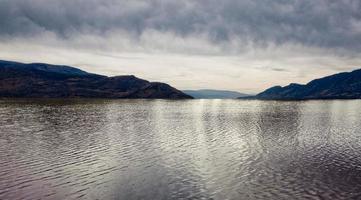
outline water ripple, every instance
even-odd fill
[[[171,101],[159,100],[0,100],[0,199],[209,199],[361,199],[361,193],[361,140],[359,133],[361,126],[361,101],[317,101],[295,102],[216,100]]]

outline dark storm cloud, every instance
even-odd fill
[[[221,0],[185,0],[181,1],[171,0],[146,0],[142,1],[132,0],[0,0],[0,37],[5,38],[34,36],[46,32],[52,33],[61,38],[68,38],[76,34],[90,34],[101,36],[114,31],[124,31],[136,40],[147,30],[152,30],[160,32],[170,32],[181,37],[186,37],[205,34],[211,43],[218,44],[226,43],[235,40],[240,43],[250,42],[255,45],[280,44],[288,43],[323,48],[339,48],[354,51],[361,51],[361,4],[359,0]]]

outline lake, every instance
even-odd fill
[[[255,101],[233,100],[189,100],[179,101],[157,100],[0,100],[0,199],[183,199],[275,199],[361,199],[361,101],[356,100],[344,101]]]

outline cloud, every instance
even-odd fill
[[[213,87],[241,90],[246,88],[259,91],[270,85],[296,81],[305,82],[312,78],[361,66],[360,58],[361,46],[361,2],[357,0],[188,0],[177,1],[168,0],[0,0],[0,56],[4,59],[14,59],[22,61],[52,62],[73,65],[80,64],[89,70],[107,74],[126,73],[135,73],[147,78],[166,81],[183,88],[205,88],[208,84]],[[167,78],[166,72],[175,79]],[[204,74],[198,81],[199,74]]]
[[[2,37],[30,36],[46,32],[50,32],[62,38],[70,38],[74,35],[87,34],[105,36],[115,31],[125,32],[135,40],[139,39],[150,32],[170,33],[182,38],[186,38],[199,35],[207,36],[210,42],[220,45],[234,41],[246,44],[250,42],[259,45],[266,45],[270,43],[283,44],[288,42],[310,46],[326,48],[340,48],[357,51],[361,49],[361,43],[354,42],[361,39],[360,29],[361,19],[361,3],[357,0],[247,0],[240,1],[234,0],[185,0],[181,1],[161,0],[75,0],[2,0],[0,10],[0,33]]]

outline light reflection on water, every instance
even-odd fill
[[[168,101],[163,100],[0,100],[0,199],[253,199],[361,199],[361,119],[361,101],[313,101],[291,102],[262,101],[212,100]]]

